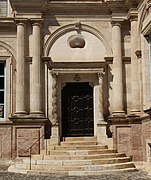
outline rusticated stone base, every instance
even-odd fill
[[[44,142],[45,124],[48,119],[43,117],[30,117],[26,116],[28,117],[11,117],[10,119],[12,122],[12,158],[25,156],[29,156],[30,154],[30,148],[32,145],[31,152],[33,154],[38,154],[43,147],[44,146]]]
[[[8,123],[1,123],[0,128],[0,158],[3,159],[11,159],[12,155],[12,149],[11,145],[12,141],[12,123],[10,122],[6,122]]]
[[[147,161],[147,140],[151,139],[151,123],[150,116],[148,115],[143,114],[142,116],[135,115],[131,115],[123,117],[109,117],[108,121],[109,120],[112,126],[113,147],[116,150],[121,153],[126,153],[126,155],[132,157],[133,160],[138,162]],[[151,143],[148,143],[148,147],[149,145]]]

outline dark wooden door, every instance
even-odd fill
[[[66,85],[62,90],[62,133],[63,137],[76,136],[93,136],[94,134],[94,130],[93,111],[93,88],[88,84],[90,83],[66,83]]]

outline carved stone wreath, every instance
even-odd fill
[[[68,38],[68,42],[70,47],[73,48],[84,48],[85,44],[85,41],[83,35],[79,34],[75,34],[77,35],[73,35]]]

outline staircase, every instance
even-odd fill
[[[93,137],[67,137],[61,144],[56,146],[48,145],[47,156],[46,154],[46,150],[42,150],[39,155],[32,155],[31,164],[31,171],[30,168],[30,158],[24,158],[17,161],[9,167],[8,171],[11,172],[27,173],[36,174],[56,174],[72,176],[85,175],[98,175],[108,173],[113,173],[130,172],[137,171],[133,162],[131,162],[130,158],[125,155],[126,154],[118,153],[114,150],[111,150],[106,146],[97,145],[96,139]]]

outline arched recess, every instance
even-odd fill
[[[8,44],[2,41],[0,41],[0,46],[7,50],[16,60],[16,51]]]
[[[10,115],[15,112],[15,108],[14,103],[15,105],[16,91],[16,83],[15,85],[16,80],[16,76],[14,76],[16,67],[16,51],[8,44],[2,41],[0,41],[0,46],[2,49],[3,52],[4,49],[4,54],[3,53],[1,54],[0,52],[0,60],[5,61],[6,69],[6,86],[5,103],[6,101],[5,108],[5,118],[3,119],[8,119],[9,115]]]
[[[49,36],[51,37],[49,37],[44,45],[44,56],[46,56],[47,57],[51,48],[57,39],[67,33],[73,31],[77,31],[77,26],[76,28],[75,23],[71,24],[69,24],[62,27],[58,29]],[[103,44],[106,50],[106,55],[108,56],[112,56],[112,50],[107,41],[107,40],[103,34],[99,31],[93,27],[90,26],[85,24],[81,24],[80,30],[85,31],[92,34],[98,38]]]

